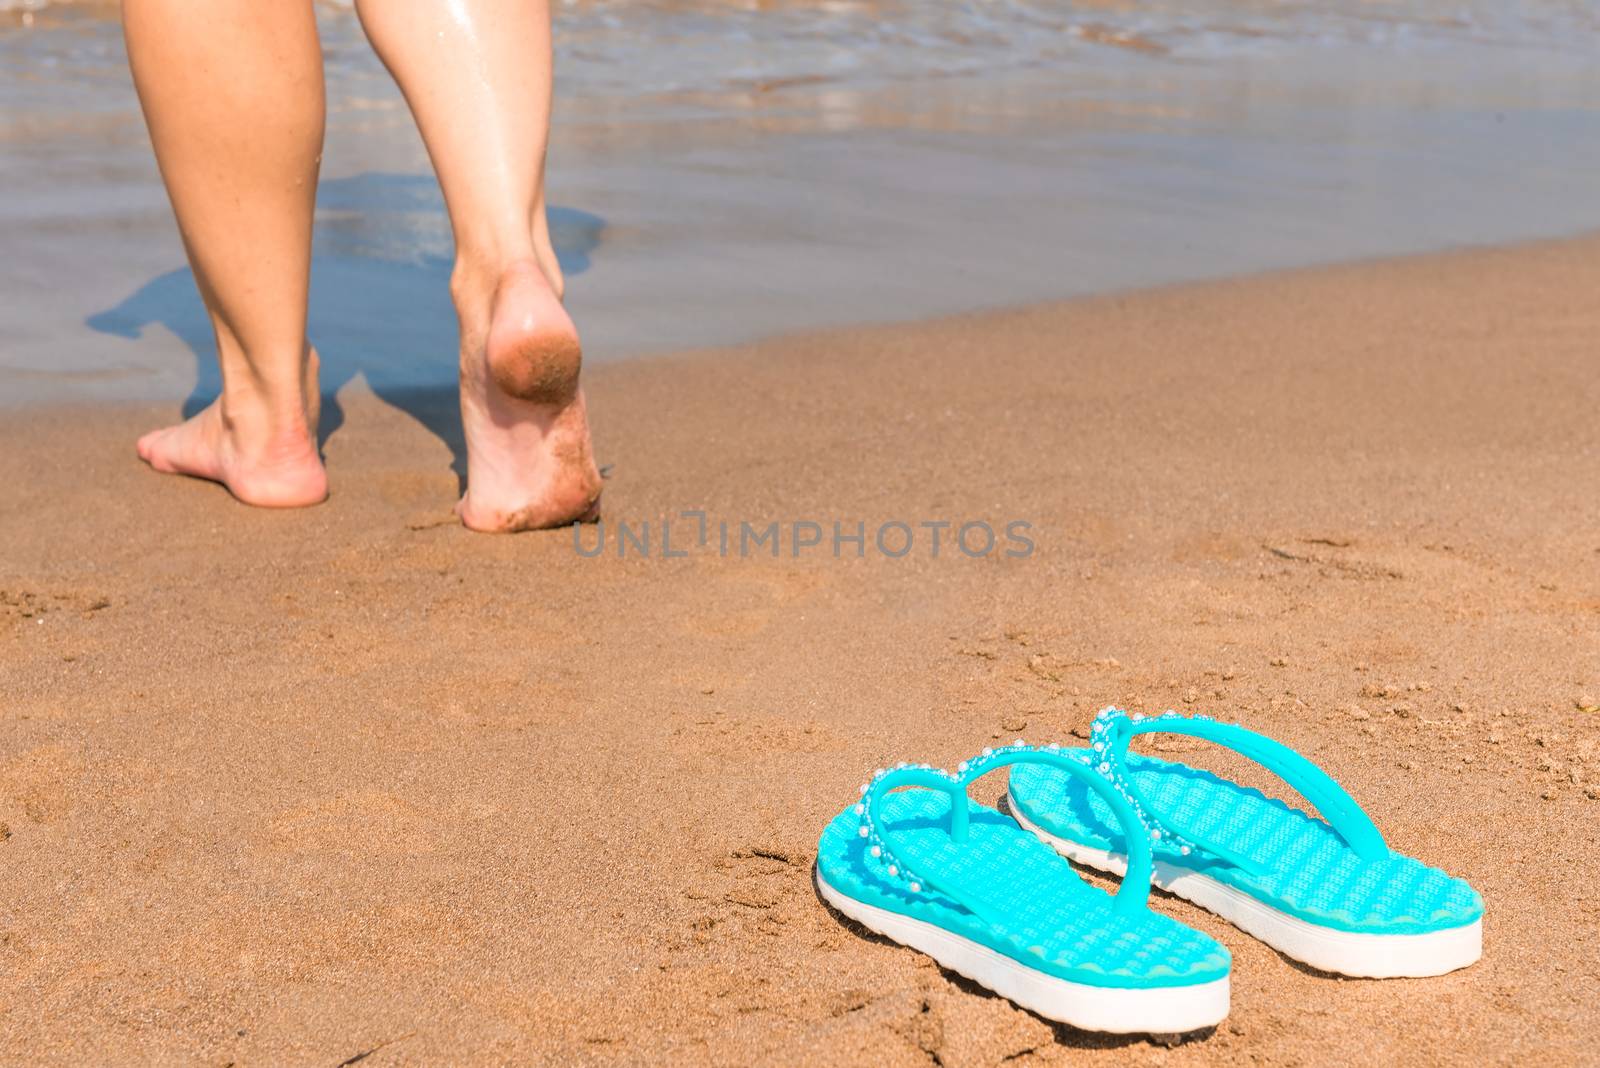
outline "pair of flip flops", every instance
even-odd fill
[[[1228,1015],[1231,957],[1222,944],[1148,907],[1152,884],[1193,901],[1292,958],[1325,972],[1372,978],[1437,976],[1472,964],[1481,956],[1483,901],[1466,882],[1390,850],[1372,820],[1330,776],[1288,747],[1259,734],[1201,716],[1131,716],[1109,707],[1096,717],[1087,748],[1017,744],[986,750],[951,773],[913,763],[878,771],[855,804],[829,823],[820,839],[815,875],[823,898],[841,913],[1049,1019],[1095,1031],[1178,1033],[1214,1026]],[[1320,819],[1207,771],[1127,751],[1132,737],[1149,733],[1183,734],[1229,747],[1281,778],[1321,813]],[[967,788],[979,777],[1009,765],[1008,815],[968,800]],[[1124,877],[1114,896],[1084,882],[1061,857]]]

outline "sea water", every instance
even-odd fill
[[[1273,268],[1582,232],[1600,223],[1600,66],[1593,62],[1600,4],[1565,2],[1277,2],[970,0],[574,0],[556,5],[557,101],[549,189],[556,240],[590,361],[725,343],[814,326],[894,320]],[[202,397],[216,387],[209,335],[148,148],[112,8],[0,0],[0,235],[0,402]],[[441,199],[403,104],[345,6],[321,6],[330,115],[319,207],[311,330],[335,385],[361,378],[395,388],[447,386],[454,372],[454,321],[445,291],[452,245]]]

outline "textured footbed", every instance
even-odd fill
[[[1156,859],[1191,869],[1235,887],[1286,913],[1329,928],[1371,934],[1421,934],[1470,924],[1482,917],[1482,899],[1466,882],[1398,853],[1377,861],[1361,860],[1326,823],[1282,802],[1202,770],[1157,758],[1130,754],[1123,760],[1128,773],[1155,817],[1181,834],[1187,831],[1238,852],[1268,869],[1258,876],[1196,850],[1187,855],[1157,843]],[[1012,769],[1009,794],[1027,819],[1057,837],[1114,853],[1126,853],[1122,835],[1108,807],[1078,779],[1044,767],[1023,765]]]
[[[820,838],[817,865],[822,878],[839,893],[873,906],[935,924],[1047,974],[1077,983],[1113,987],[1179,986],[1210,982],[1230,973],[1228,950],[1207,936],[1147,908],[1127,918],[1113,913],[1111,895],[1084,882],[1064,859],[1006,815],[973,803],[968,841],[956,843],[949,836],[949,801],[944,794],[916,789],[892,793],[883,800],[879,827],[894,852],[915,872],[933,878],[1001,922],[993,925],[932,887],[913,895],[902,881],[887,878],[887,860],[872,859],[858,834],[859,818],[850,808],[831,821]]]

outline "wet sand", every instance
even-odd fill
[[[279,1064],[570,1063],[799,1064],[1595,1064],[1600,800],[1600,486],[1599,239],[1248,278],[898,327],[827,333],[599,368],[589,383],[613,529],[695,509],[735,522],[1031,521],[1036,550],[1030,557],[769,555],[579,556],[568,532],[501,538],[470,535],[449,521],[456,426],[448,396],[418,392],[384,402],[352,383],[326,448],[335,496],[310,512],[253,512],[212,486],[155,475],[133,459],[133,436],[174,405],[20,410],[0,430],[0,1061]],[[1175,1048],[1055,1028],[842,921],[817,901],[809,875],[816,835],[872,767],[907,757],[949,765],[997,737],[1068,741],[1105,704],[1212,712],[1278,736],[1325,764],[1375,816],[1392,844],[1470,879],[1487,899],[1486,958],[1471,970],[1430,981],[1347,981],[1309,973],[1180,900],[1158,906],[1221,939],[1235,954],[1233,1013],[1220,1029]]]

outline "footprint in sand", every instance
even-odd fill
[[[0,812],[7,811],[35,823],[48,824],[63,818],[82,800],[101,793],[83,781],[92,769],[79,753],[60,746],[37,747],[0,763]]]

